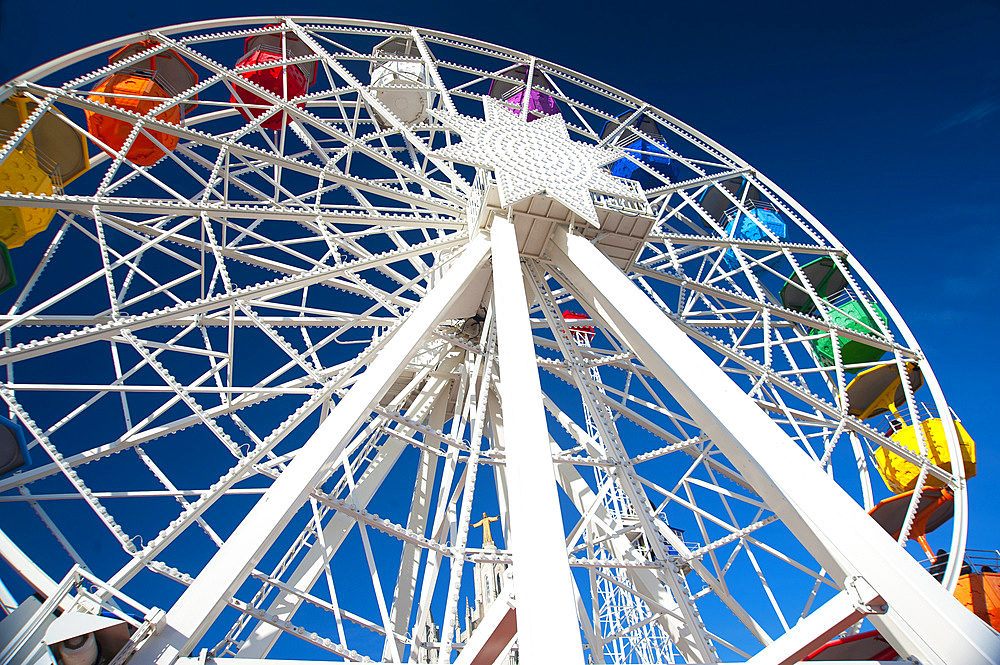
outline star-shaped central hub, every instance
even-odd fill
[[[449,160],[494,170],[501,206],[507,207],[529,197],[543,193],[553,198],[596,227],[600,225],[590,192],[594,191],[613,196],[633,197],[635,192],[601,167],[623,157],[623,153],[615,149],[599,147],[571,139],[562,115],[547,116],[529,123],[516,115],[499,100],[484,96],[485,121],[445,110],[434,114],[460,134],[462,142],[437,150],[433,154]]]

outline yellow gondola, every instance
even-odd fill
[[[65,120],[65,116],[53,106],[42,115],[0,166],[0,190],[16,193],[42,195],[51,195],[89,169],[86,138]],[[55,214],[55,209],[5,206],[0,208],[0,240],[9,248],[19,247],[32,237],[46,228]],[[0,104],[0,134],[5,140],[10,138],[37,108],[37,103],[22,95],[13,95]]]
[[[950,472],[952,468],[952,461],[945,436],[944,423],[927,405],[918,405],[932,417],[921,420],[916,424],[909,423],[907,418],[890,420],[891,439],[912,452],[919,454],[917,425],[923,435],[928,459],[932,464]],[[882,446],[875,453],[876,466],[882,478],[890,490],[898,494],[910,491],[916,488],[920,467]],[[958,419],[954,419],[954,423],[959,436],[961,452],[964,464],[966,479],[976,476],[976,454],[974,441]],[[927,475],[925,485],[932,487],[943,487],[944,482],[931,475]]]
[[[900,406],[905,405],[905,395],[898,366],[893,362],[876,366],[862,372],[849,383],[846,390],[848,413],[860,419],[866,419],[885,414],[888,438],[915,453],[920,454],[917,425],[922,433],[930,462],[943,469],[951,471],[951,460],[944,431],[944,423],[932,406],[924,404],[916,404],[917,412],[927,416],[913,423],[908,410],[900,411]],[[875,453],[876,466],[881,477],[891,491],[897,494],[909,492],[916,488],[920,467],[882,446]],[[975,443],[959,420],[955,419],[967,479],[976,475],[976,460]],[[916,392],[923,384],[923,376],[917,364],[911,361],[904,364],[912,392]],[[925,486],[942,487],[944,483],[928,474]]]

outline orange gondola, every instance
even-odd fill
[[[916,540],[930,557],[934,556],[925,536],[953,518],[954,510],[954,496],[950,489],[927,487],[922,491],[914,513],[908,537]],[[899,534],[902,529],[909,509],[913,490],[891,497],[882,501],[869,511],[873,519],[894,538],[898,538]]]
[[[963,569],[955,590],[955,597],[972,612],[995,629],[1000,629],[1000,573],[990,566],[978,565],[973,554],[972,566]]]
[[[195,85],[199,79],[193,69],[174,51],[166,50],[138,60],[101,81],[87,99],[113,106],[138,115],[146,115],[162,106],[174,95]],[[106,146],[105,151],[113,156],[123,148],[134,127],[133,121],[88,110],[86,114],[89,132]],[[140,132],[131,143],[125,157],[137,165],[150,166],[178,145],[177,135],[152,129],[145,129],[149,136]],[[139,55],[158,46],[158,41],[144,40],[123,47],[110,56],[109,63],[114,64]],[[184,115],[194,108],[192,102],[168,106],[155,115],[156,120],[180,126]]]

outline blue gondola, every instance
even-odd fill
[[[678,182],[680,178],[680,169],[677,161],[668,156],[666,144],[656,123],[646,115],[640,115],[637,121],[630,124],[652,140],[648,140],[627,129],[622,131],[612,144],[628,153],[634,159],[643,163],[672,182]],[[617,177],[635,180],[646,190],[662,185],[663,181],[627,157],[613,162],[610,166],[611,173]],[[616,122],[608,120],[603,127],[601,137],[605,140],[620,124]],[[633,112],[627,112],[617,117],[621,120]]]
[[[20,425],[4,417],[0,417],[0,477],[4,477],[26,466],[30,465],[31,461],[24,432]]]

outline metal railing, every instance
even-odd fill
[[[756,201],[751,199],[743,203],[743,210],[738,206],[733,206],[727,209],[723,215],[722,225],[725,226],[745,210],[749,212],[758,209],[769,211],[776,214],[780,214],[775,206],[768,202]]]
[[[978,574],[987,573],[1000,573],[1000,550],[971,549],[967,549],[965,555],[964,561],[968,563],[973,572]]]
[[[978,575],[991,573],[995,574],[1000,573],[1000,550],[967,549],[964,556],[960,573],[962,575],[974,574]],[[942,550],[939,550],[937,560],[929,557],[918,562],[933,576],[941,582],[949,558],[948,554]]]
[[[877,302],[871,293],[866,291],[857,292],[848,287],[846,287],[832,294],[828,294],[825,299],[827,303],[839,308],[851,302],[858,301],[863,298],[870,304]]]
[[[27,153],[34,158],[38,166],[49,178],[53,186],[53,194],[62,194],[62,179],[58,162],[50,157],[43,151],[39,150],[31,138],[31,132],[28,132],[23,138],[17,149]],[[14,134],[5,130],[0,130],[0,145],[6,144]]]
[[[878,424],[881,429],[893,433],[916,422],[924,422],[928,420],[940,418],[939,410],[934,403],[916,402],[913,410],[902,408],[895,414],[889,413],[884,415]],[[953,420],[960,421],[954,411],[949,407],[950,414]]]
[[[614,177],[629,190],[628,198],[591,192],[591,197],[594,205],[623,212],[630,215],[652,216],[652,210],[639,183],[628,179]]]
[[[592,201],[594,205],[608,209],[613,209],[631,215],[652,216],[652,210],[639,183],[628,179],[615,177],[614,179],[628,189],[628,197],[607,195],[590,191]],[[484,203],[489,186],[496,183],[489,170],[480,168],[477,172],[472,185],[473,194],[470,196],[467,208],[469,220],[474,221],[478,218],[481,208]]]
[[[121,651],[107,665],[122,665],[131,655],[142,641],[159,630],[164,624],[165,612],[157,608],[147,608],[81,568],[76,564],[56,587],[56,591],[46,599],[39,608],[14,636],[10,643],[0,651],[0,665],[9,665],[41,627],[61,609],[63,617],[68,612],[77,612],[114,617],[129,624],[130,638]],[[22,662],[34,662],[46,647],[40,641]]]

